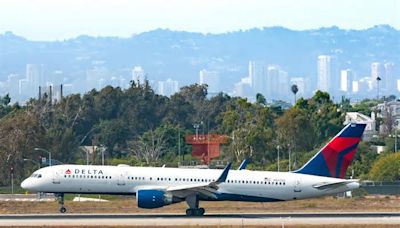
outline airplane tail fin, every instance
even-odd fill
[[[313,157],[301,168],[293,172],[295,173],[308,174],[313,175],[331,177],[340,178],[344,178],[346,171],[348,167],[351,163],[355,154],[362,135],[367,124],[350,123],[345,127],[327,144]]]

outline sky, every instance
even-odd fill
[[[143,32],[159,28],[184,31],[207,33],[218,33],[264,27],[281,26],[296,30],[315,29],[322,27],[337,26],[344,29],[363,29],[382,24],[387,24],[400,30],[400,0],[1,0],[0,5],[0,34],[9,31],[32,40],[61,40],[75,37],[81,35],[126,37]]]

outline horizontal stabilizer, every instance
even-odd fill
[[[337,188],[348,184],[351,183],[356,183],[360,181],[355,179],[353,180],[346,180],[337,182],[329,183],[325,183],[327,182],[319,183],[312,186],[315,188],[321,190],[329,189],[333,188]]]

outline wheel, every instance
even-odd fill
[[[65,207],[61,207],[60,209],[60,213],[65,213],[67,211]]]
[[[192,209],[187,209],[186,211],[186,215],[189,216],[193,216],[194,214],[194,210]]]
[[[205,212],[205,209],[204,208],[200,208],[198,209],[199,215],[198,213],[199,216],[203,216]]]

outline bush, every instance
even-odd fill
[[[399,180],[400,176],[400,153],[393,153],[395,154],[390,154],[384,155],[374,162],[374,163],[370,172],[369,173],[369,177],[371,180],[378,181],[392,181]]]

